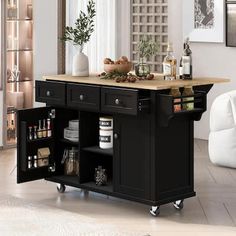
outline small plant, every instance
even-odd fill
[[[138,44],[138,52],[137,52],[139,55],[139,60],[143,65],[145,57],[147,59],[152,56],[158,53],[159,49],[159,43],[152,41],[151,37],[149,36],[143,37],[145,36],[143,36]]]
[[[94,17],[96,16],[95,3],[93,0],[89,0],[87,7],[87,14],[82,11],[80,11],[79,18],[76,20],[75,24],[75,28],[68,26],[66,26],[64,35],[62,39],[63,41],[67,41],[71,42],[75,45],[77,45],[81,47],[82,50],[84,45],[85,44],[89,41],[91,36],[94,31]]]

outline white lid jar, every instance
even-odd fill
[[[113,130],[106,130],[100,129],[99,134],[99,147],[102,149],[108,149],[113,148]]]
[[[108,116],[103,116],[105,117],[100,117],[99,120],[99,125],[100,129],[105,130],[112,130],[113,128],[113,118]]]

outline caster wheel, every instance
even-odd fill
[[[64,193],[66,189],[66,186],[62,184],[58,184],[57,187],[57,191],[60,193]]]
[[[184,206],[184,200],[180,200],[176,201],[173,203],[174,207],[178,210],[182,210]]]
[[[150,210],[150,214],[155,217],[157,217],[160,213],[160,207],[158,206],[152,206],[152,208]]]

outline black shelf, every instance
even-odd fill
[[[46,141],[52,141],[53,139],[53,137],[47,137],[45,138],[36,139],[30,140],[28,138],[27,142],[30,143],[36,143]]]
[[[98,192],[104,193],[107,192],[113,192],[113,186],[111,181],[108,181],[107,185],[103,186],[98,186],[94,183],[96,182],[91,182],[93,181],[81,184],[82,187],[87,189],[88,190]]]
[[[85,151],[98,154],[109,156],[113,156],[113,148],[109,149],[102,149],[98,147],[100,146],[91,146],[93,147],[88,147],[81,149],[84,151]]]
[[[113,192],[113,188],[112,181],[108,181],[108,184],[104,186],[97,186],[94,181],[84,183],[82,184],[79,183],[79,176],[73,176],[62,175],[58,176],[55,176],[45,179],[56,183],[59,183],[70,186],[88,190],[100,193],[104,193],[104,194]]]
[[[71,141],[67,139],[63,139],[59,140],[63,143],[70,144],[70,145],[74,145],[78,146],[79,144],[79,142]]]

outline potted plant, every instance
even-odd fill
[[[88,58],[83,52],[84,45],[88,42],[89,42],[91,36],[94,31],[94,17],[96,16],[95,3],[93,0],[89,0],[87,7],[87,13],[80,11],[79,17],[78,18],[75,23],[75,27],[66,26],[64,35],[62,39],[64,41],[72,42],[74,46],[78,47],[78,51],[76,55],[74,55],[73,59],[72,72],[72,76],[89,76],[89,63]]]
[[[137,53],[139,54],[139,65],[138,63],[135,67],[135,72],[137,76],[141,77],[145,77],[150,74],[150,65],[147,64],[146,61],[148,58],[156,54],[159,50],[159,44],[156,42],[152,41],[151,36],[147,36],[145,37],[143,36],[138,44],[138,49]]]

